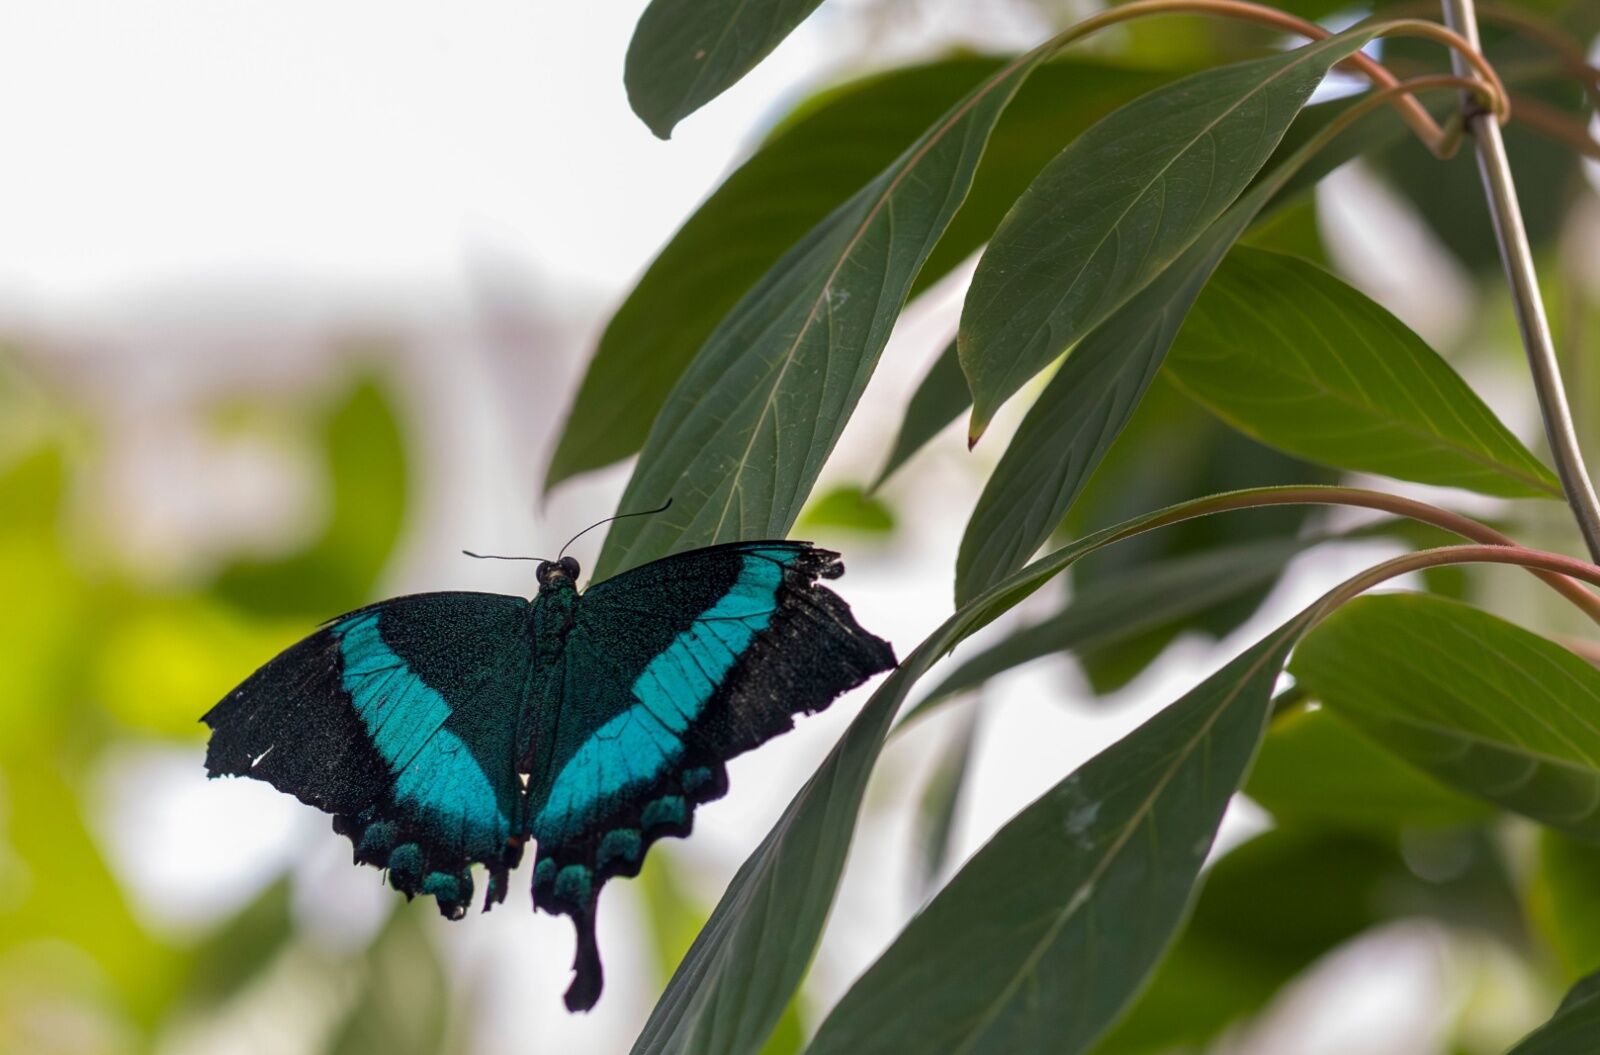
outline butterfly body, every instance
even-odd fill
[[[592,1007],[602,984],[593,921],[599,890],[610,877],[635,875],[656,838],[690,833],[695,807],[727,791],[726,760],[792,727],[794,715],[823,709],[841,693],[895,664],[889,645],[858,627],[843,601],[816,582],[843,572],[835,554],[802,543],[775,541],[710,546],[644,565],[578,593],[578,564],[570,558],[540,564],[535,599],[476,593],[436,593],[397,598],[340,617],[270,662],[204,716],[214,731],[206,758],[210,775],[252,775],[333,814],[335,830],[351,838],[357,861],[386,869],[391,885],[408,895],[432,894],[445,915],[458,919],[474,897],[472,863],[487,869],[484,908],[501,901],[527,842],[537,846],[532,888],[537,908],[572,917],[578,933],[577,976],[566,998],[572,1009]]]

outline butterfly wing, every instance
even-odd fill
[[[896,664],[890,645],[860,628],[842,599],[816,582],[843,574],[838,555],[803,543],[777,541],[721,545],[667,557],[596,585],[579,598],[560,659],[547,685],[541,711],[550,721],[539,733],[529,807],[529,833],[538,841],[533,900],[544,911],[571,915],[578,932],[577,976],[566,998],[570,1009],[588,1008],[598,997],[602,982],[593,915],[600,888],[611,875],[635,876],[652,841],[665,835],[688,835],[696,805],[720,797],[727,788],[725,761],[793,727],[793,715],[823,710],[839,695]]]
[[[530,605],[524,598],[458,591],[396,598],[340,617],[267,663],[202,718],[213,730],[206,757],[209,775],[253,776],[334,815],[334,829],[352,839],[356,861],[388,869],[390,883],[407,895],[433,894],[443,914],[459,919],[472,899],[471,863],[485,864],[491,876],[484,908],[504,897],[507,873],[521,859],[524,793],[516,767],[519,722],[525,714],[533,657],[528,635]]]

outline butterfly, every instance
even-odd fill
[[[474,896],[473,864],[487,870],[484,910],[502,901],[528,839],[537,846],[532,885],[535,908],[570,917],[578,934],[574,978],[564,998],[569,1010],[588,1010],[598,1000],[604,980],[594,928],[598,894],[609,877],[636,875],[654,840],[691,833],[695,808],[726,793],[726,761],[793,727],[793,715],[823,710],[838,696],[897,663],[890,644],[861,629],[843,600],[817,582],[843,574],[838,554],[795,541],[752,541],[712,546],[662,558],[578,591],[579,563],[567,555],[538,563],[535,598],[472,592],[425,593],[386,600],[341,616],[269,661],[202,717],[212,731],[206,758],[208,774],[259,778],[333,815],[333,829],[352,840],[355,861],[387,870],[389,884],[407,896],[432,895],[445,917],[462,918]]]

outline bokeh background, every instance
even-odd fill
[[[732,795],[700,811],[693,840],[659,845],[641,878],[609,886],[599,928],[609,987],[595,1013],[569,1017],[559,1004],[572,952],[568,923],[529,912],[525,868],[504,907],[453,925],[389,892],[318,813],[256,782],[205,780],[200,714],[255,667],[324,619],[379,596],[446,587],[532,593],[530,566],[467,560],[460,549],[542,555],[615,506],[626,465],[542,493],[541,472],[580,370],[610,312],[674,228],[784,114],[837,80],[958,50],[1026,48],[1091,7],[1057,0],[831,0],[745,82],[660,143],[627,110],[621,60],[642,0],[560,5],[527,0],[218,4],[195,0],[0,4],[0,442],[0,1051],[38,1055],[623,1051],[723,886],[860,705],[855,695],[731,768]],[[946,875],[1016,809],[1322,589],[1395,545],[1370,541],[1317,549],[1224,641],[1186,632],[1117,671],[1038,663],[898,738],[884,756],[812,979],[769,1050],[787,1053],[926,897],[929,787],[972,744],[947,853],[931,870]],[[1413,917],[1383,924],[1318,961],[1222,1050],[1289,1055],[1492,1051],[1546,1014],[1561,979],[1534,918],[1513,931]],[[1452,359],[1523,438],[1538,443],[1538,425],[1482,219],[1407,153],[1342,169],[1280,231],[1398,313]],[[948,434],[868,503],[853,496],[883,460],[906,396],[953,327],[960,284],[935,290],[909,311],[797,534],[845,551],[844,593],[863,623],[907,650],[948,612],[955,542],[1001,441],[969,454]],[[1600,372],[1581,363],[1600,343],[1600,215],[1594,167],[1548,149],[1524,175],[1583,425],[1593,436]],[[1186,66],[1235,54],[1259,38],[1182,21],[1109,35],[1098,47],[1134,65]],[[1558,630],[1561,618],[1515,576],[1488,572],[1476,583],[1502,613]],[[1143,509],[1169,493],[1160,444],[1125,452],[1148,463],[1151,494],[1104,498]],[[1559,511],[1516,512],[1529,541],[1570,546]],[[1225,825],[1223,849],[1267,828],[1266,814],[1242,798]],[[585,562],[598,550],[598,531],[574,547]],[[1436,845],[1415,857],[1423,874],[1441,858]],[[1450,186],[1473,185],[1469,161]]]

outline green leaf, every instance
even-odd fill
[[[281,878],[271,884],[231,919],[211,934],[195,949],[187,967],[188,976],[183,998],[201,1009],[211,1009],[223,1004],[260,975],[285,947],[294,934],[290,908],[290,886],[287,878]]]
[[[228,602],[259,614],[331,616],[371,600],[377,580],[397,542],[405,511],[407,480],[404,441],[388,395],[374,379],[359,381],[328,417],[323,428],[323,446],[332,510],[321,536],[308,550],[281,560],[243,560],[225,569],[214,588]]]
[[[1592,1055],[1595,1048],[1595,1038],[1600,1035],[1600,972],[1582,980],[1571,989],[1550,1020],[1514,1046],[1506,1055]]]
[[[815,948],[841,874],[868,778],[895,715],[915,682],[950,649],[1087,554],[1130,535],[1203,512],[1210,498],[1150,513],[1076,541],[1036,561],[959,609],[900,663],[867,702],[837,744],[758,847],[743,864],[659,1000],[633,1049],[633,1053],[693,1053],[697,1055],[742,1055],[759,1047],[797,988]]]
[[[1375,741],[1451,786],[1585,839],[1600,838],[1600,720],[1600,671],[1554,643],[1465,604],[1421,594],[1392,594],[1358,599],[1334,614],[1303,643],[1290,669],[1305,688]]]
[[[799,520],[800,527],[807,531],[843,530],[868,535],[887,535],[894,531],[896,524],[893,512],[882,500],[868,494],[859,486],[845,485],[831,490],[815,499],[806,507]]]
[[[366,978],[354,1006],[336,1029],[327,1049],[331,1055],[364,1055],[378,1051],[390,1055],[435,1055],[445,1050],[450,987],[448,977],[436,946],[423,924],[423,905],[405,905],[396,910],[365,956]]]
[[[1306,619],[1300,615],[1061,782],[1006,825],[908,926],[822,1023],[810,1055],[916,1051],[974,1053],[1083,1052],[1125,1009],[1165,951],[1188,908],[1198,875],[1230,798],[1244,778],[1263,731],[1275,680]]]
[[[676,124],[740,80],[819,6],[822,0],[653,0],[641,17],[628,48],[624,77],[631,108],[658,137],[667,140]]]
[[[980,710],[975,701],[963,718],[955,734],[943,748],[919,800],[915,819],[914,840],[918,851],[916,872],[917,896],[922,899],[933,893],[948,861],[957,812],[969,774],[977,733]]]
[[[1022,81],[1056,49],[1053,40],[1004,67],[940,119],[892,165],[802,239],[753,287],[697,354],[659,414],[622,499],[621,509],[654,508],[672,497],[673,507],[658,516],[617,521],[611,527],[594,573],[597,580],[676,551],[739,539],[781,537],[787,533],[868,381],[918,271],[966,195],[989,133]]]
[[[1016,632],[966,660],[933,689],[912,714],[943,697],[975,688],[989,679],[1041,657],[1119,641],[1200,611],[1274,581],[1291,559],[1326,538],[1308,537],[1256,541],[1199,552],[1136,567],[1113,579],[1094,581],[1074,593],[1059,613]]]
[[[967,56],[896,70],[831,89],[792,116],[702,204],[655,259],[606,328],[570,410],[544,480],[546,491],[564,480],[636,454],[675,383],[718,324],[791,246],[888,166],[942,114],[1009,60]],[[1075,60],[1048,62],[1022,87],[993,132],[966,199],[912,284],[913,295],[950,271],[984,242],[1017,195],[1060,147],[1105,112],[1168,79],[1164,73]]]
[[[1060,523],[1132,415],[1157,372],[1188,311],[1224,255],[1265,206],[1311,158],[1312,142],[1278,164],[1194,241],[1170,266],[1081,341],[1072,351],[1026,415],[981,494],[965,532],[957,558],[956,595],[958,603],[1024,564]]]
[[[1061,539],[1073,538],[1140,513],[1199,495],[1270,485],[1329,484],[1336,474],[1264,446],[1223,424],[1159,375],[1056,531]],[[1149,566],[1221,548],[1255,543],[1268,546],[1303,533],[1317,514],[1315,507],[1287,505],[1260,509],[1240,518],[1197,518],[1174,526],[1172,530],[1142,535],[1078,565],[1072,572],[1073,590],[1105,589]],[[1074,655],[1094,694],[1105,695],[1127,685],[1183,633],[1218,641],[1241,626],[1266,598],[1274,583],[1267,582],[1205,609],[1118,640],[1081,646]]]
[[[1529,895],[1529,916],[1556,954],[1569,981],[1600,969],[1600,904],[1595,895],[1600,888],[1600,845],[1572,839],[1549,829],[1541,831],[1537,864]]]
[[[870,489],[875,491],[895,472],[937,434],[957,419],[971,404],[971,395],[959,362],[956,343],[952,341],[935,361],[914,391],[888,456]]]
[[[1329,708],[1296,708],[1275,719],[1244,791],[1282,823],[1328,825],[1357,830],[1393,831],[1403,827],[1441,827],[1484,822],[1494,812],[1477,800],[1459,794],[1369,741]]]
[[[1103,322],[1161,274],[1227,210],[1269,158],[1293,119],[1330,68],[1371,39],[1372,30],[1354,30],[1292,51],[1197,73],[1146,95],[1099,122],[1051,161],[1009,212],[980,261],[966,298],[958,338],[961,362],[975,398],[969,437],[980,437],[999,406],[1033,376]]]
[[[1560,483],[1503,425],[1443,359],[1393,315],[1328,272],[1297,258],[1240,246],[1228,255],[1197,301],[1167,358],[1172,378],[1205,406],[1249,435],[1287,451],[1342,468],[1509,497],[1560,495]]]

